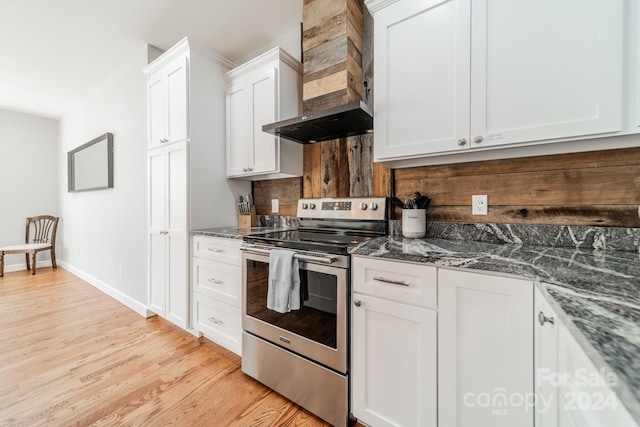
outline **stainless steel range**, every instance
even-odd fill
[[[335,426],[347,426],[349,418],[349,394],[350,268],[349,247],[387,233],[386,198],[324,198],[320,199],[300,199],[298,205],[299,229],[275,232],[257,236],[245,236],[243,248],[243,347],[242,370],[246,373]],[[275,248],[292,250],[298,261],[300,281],[299,292],[300,308],[283,313],[267,308],[270,254]]]

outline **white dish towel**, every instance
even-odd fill
[[[269,271],[267,301],[267,308],[282,313],[300,309],[300,285],[299,264],[298,260],[294,258],[295,252],[282,249],[272,249],[270,252]]]

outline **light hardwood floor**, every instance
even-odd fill
[[[329,426],[324,422],[241,372],[239,357],[204,338],[197,338],[158,317],[145,319],[63,269],[39,268],[35,277],[26,272],[7,273],[0,281],[0,425],[5,426],[224,426]]]

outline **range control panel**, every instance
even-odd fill
[[[297,214],[298,218],[339,219],[372,220],[386,220],[386,197],[367,197],[365,198],[328,198],[300,199],[298,202]]]

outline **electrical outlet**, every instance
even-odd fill
[[[472,215],[487,215],[488,209],[487,195],[472,195]]]
[[[274,213],[278,213],[279,211],[279,199],[272,199],[271,201],[272,205],[271,212]]]
[[[118,273],[119,277],[123,277],[123,266],[121,263],[118,267]]]

